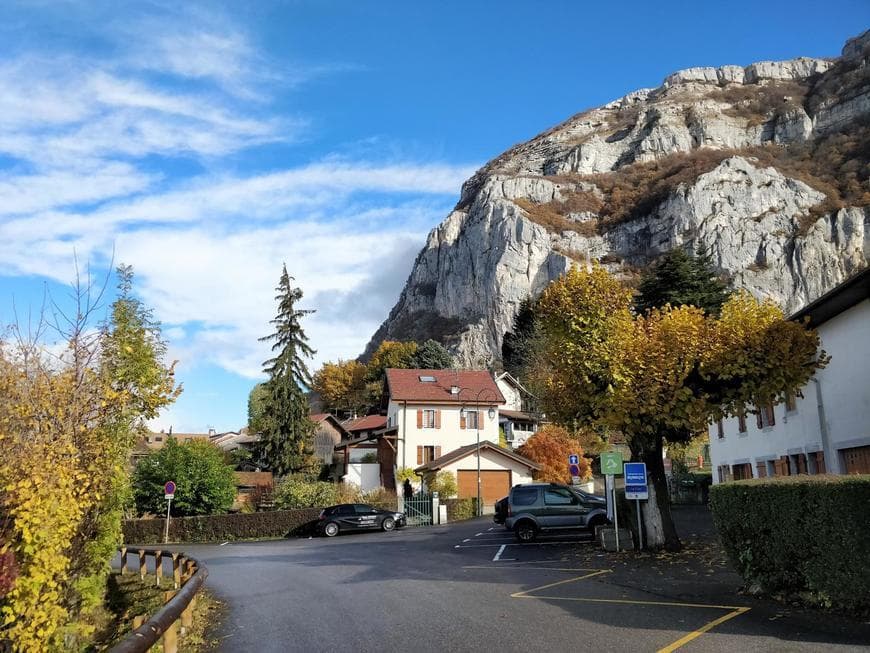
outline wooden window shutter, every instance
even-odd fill
[[[477,410],[478,429],[483,430],[485,423],[484,414],[485,414],[483,410]]]
[[[760,431],[763,427],[763,423],[762,412],[765,409],[762,407],[756,407],[758,408],[758,412],[756,414],[756,419],[757,427]]]
[[[423,413],[422,409],[418,409],[417,412],[417,428],[420,429],[423,427]]]
[[[441,421],[441,410],[435,410],[435,427],[436,429],[440,429]]]
[[[434,451],[434,455],[436,459],[441,457],[441,446],[435,446]]]
[[[419,465],[423,464],[423,446],[417,446],[417,464]]]
[[[461,412],[460,414],[460,429],[464,429],[463,430],[467,428],[467,423],[466,418]]]

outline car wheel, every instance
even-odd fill
[[[532,542],[537,536],[537,529],[534,523],[529,520],[524,520],[515,525],[515,535],[518,540],[522,542]]]
[[[328,537],[332,537],[336,536],[339,532],[339,525],[333,522],[330,522],[325,525],[324,530],[324,534]]]
[[[391,531],[395,529],[395,522],[394,518],[390,517],[386,517],[382,522],[381,527],[384,532]]]

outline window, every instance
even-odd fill
[[[441,446],[433,446],[417,446],[417,465],[427,464],[433,460],[441,456]]]
[[[423,376],[419,376],[419,378],[420,382],[427,383],[432,383],[436,382],[435,376],[431,376],[425,375]]]
[[[465,424],[464,428],[469,429],[475,430],[479,428],[479,412],[475,410],[470,411],[466,411],[465,416]]]
[[[372,514],[373,510],[372,506],[364,504],[354,504],[355,513],[358,515],[365,515]]]
[[[797,412],[796,397],[794,393],[788,392],[785,396],[785,401],[786,413]]]
[[[576,497],[571,492],[566,489],[557,487],[545,490],[544,495],[544,500],[546,505],[572,505],[577,502]]]
[[[772,403],[769,402],[757,407],[758,413],[757,411],[756,420],[758,429],[764,429],[773,427],[775,424],[775,418],[774,409]]]
[[[512,501],[515,506],[528,506],[533,505],[536,503],[538,495],[538,490],[535,488],[517,488],[513,490]]]
[[[733,480],[743,480],[752,478],[752,469],[750,463],[746,463],[742,464],[732,465],[732,474]]]
[[[423,415],[422,428],[435,428],[436,421],[435,417],[436,411],[427,409],[422,411]]]
[[[724,426],[723,421],[721,418],[717,420],[717,434],[719,439],[724,439],[725,435],[724,430]]]
[[[353,505],[346,504],[338,507],[336,513],[339,515],[354,515],[355,511]]]
[[[740,434],[744,434],[747,432],[746,417],[745,413],[746,412],[742,411],[737,414],[738,424],[738,431]]]

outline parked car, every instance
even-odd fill
[[[347,532],[361,530],[377,530],[390,531],[406,525],[406,518],[403,513],[381,509],[367,504],[341,504],[325,508],[320,512],[318,523],[318,531],[328,537],[336,536],[341,532]]]
[[[495,502],[495,509],[493,517],[493,521],[498,524],[504,524],[508,513],[508,501],[509,497],[504,497]]]
[[[523,542],[531,542],[541,533],[588,529],[594,531],[595,526],[607,523],[606,502],[604,497],[586,493],[570,486],[554,483],[519,484],[511,489],[507,502],[507,513],[504,524],[506,528],[513,531],[517,539]]]

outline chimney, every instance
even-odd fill
[[[214,428],[209,428],[208,431],[208,436],[211,437],[215,435],[216,433],[216,432]]]

